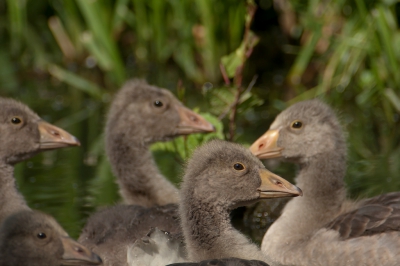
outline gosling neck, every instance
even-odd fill
[[[344,189],[344,178],[346,170],[346,155],[333,152],[328,152],[330,153],[319,154],[308,159],[307,162],[300,164],[300,170],[298,175],[296,178],[296,185],[301,186],[304,196],[299,198],[295,198],[292,200],[297,200],[301,199],[301,201],[310,202],[312,201],[312,205],[316,207],[320,206],[326,208],[330,206],[336,206],[341,204],[345,198]]]
[[[182,195],[193,195],[181,199],[180,212],[182,226],[188,253],[190,260],[197,261],[230,257],[235,257],[245,259],[261,260],[270,263],[272,262],[266,255],[262,254],[258,247],[250,242],[247,238],[238,231],[231,225],[228,208],[222,204],[205,202],[191,193],[181,192]]]
[[[346,158],[345,154],[331,152],[311,157],[305,162],[300,165],[300,171],[296,179],[296,185],[302,189],[303,193],[302,197],[293,198],[285,207],[280,218],[275,222],[267,232],[262,245],[264,250],[264,243],[278,248],[280,244],[288,246],[288,242],[304,241],[316,231],[324,226],[340,213],[343,204],[345,200],[346,194],[344,186],[344,179],[346,168]]]
[[[4,220],[5,218],[14,213],[25,210],[30,210],[25,201],[22,195],[18,191],[16,186],[16,182],[13,174],[14,172],[14,167],[4,162],[0,162],[0,194],[2,199],[0,201],[0,225]]]
[[[125,204],[135,204],[150,207],[156,205],[164,205],[178,202],[178,189],[171,183],[159,172],[152,155],[148,144],[139,139],[128,138],[124,132],[107,137],[107,154],[110,161],[114,175],[116,175],[120,190],[121,195]]]

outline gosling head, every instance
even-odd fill
[[[12,215],[5,220],[0,228],[0,262],[4,261],[5,265],[19,265],[23,266],[50,265],[98,265],[102,263],[101,259],[94,253],[72,239],[68,235],[52,217],[43,213],[35,211],[24,211]]]
[[[108,116],[106,130],[107,136],[121,136],[121,134],[125,136],[137,139],[139,138],[141,142],[148,144],[154,142],[167,140],[180,135],[185,135],[194,133],[211,132],[215,130],[212,124],[205,120],[203,117],[187,108],[168,90],[149,85],[144,81],[135,79],[127,82],[116,95],[111,106]]]
[[[222,206],[231,209],[257,201],[261,199],[281,197],[293,197],[302,195],[301,190],[284,179],[268,171],[260,161],[247,149],[237,144],[219,140],[213,140],[197,149],[188,163],[183,183],[181,189],[188,197],[192,193],[195,198],[208,203]]]
[[[31,157],[37,153],[42,151],[72,146],[79,146],[80,144],[76,138],[62,129],[48,123],[44,121],[36,114],[25,105],[14,100],[0,97],[0,160],[9,164],[14,164]]]
[[[279,114],[271,125],[269,130],[251,145],[250,149],[258,158],[263,159],[281,157],[293,162],[300,163],[306,162],[312,157],[319,156],[323,156],[323,153],[332,151],[336,149],[346,149],[342,131],[339,123],[333,110],[327,105],[319,100],[315,99],[296,103]]]

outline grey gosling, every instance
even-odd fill
[[[232,226],[229,215],[230,211],[238,207],[252,203],[262,199],[281,197],[294,197],[302,194],[301,190],[284,179],[268,171],[260,161],[247,149],[237,144],[218,140],[214,140],[197,149],[188,163],[181,187],[180,212],[181,223],[183,230],[186,247],[190,261],[197,261],[235,257],[242,259],[263,261],[271,265],[276,265],[269,257],[261,252],[259,248]]]
[[[101,264],[101,259],[95,254],[69,237],[63,229],[52,217],[40,212],[27,210],[16,213],[6,218],[0,227],[0,266],[44,266],[75,265],[79,264],[92,265],[97,265]]]
[[[19,162],[25,160],[42,151],[72,146],[76,146],[80,145],[79,141],[74,137],[65,131],[44,121],[36,114],[25,105],[14,100],[0,97],[0,193],[0,222],[13,213],[22,210],[30,210],[23,197],[17,190],[14,177],[14,165]]]
[[[178,189],[161,174],[156,166],[149,147],[154,142],[171,140],[175,137],[194,133],[211,132],[215,130],[213,126],[201,116],[187,108],[168,90],[149,85],[143,80],[134,79],[127,82],[116,95],[110,107],[105,128],[106,152],[120,188],[120,192],[125,204],[135,204],[150,207],[156,205],[165,205],[171,203],[178,203]]]
[[[341,127],[334,113],[330,107],[318,100],[310,100],[295,104],[278,115],[268,131],[251,146],[251,151],[261,159],[277,157],[281,157],[300,166],[300,170],[296,178],[296,185],[303,187],[304,197],[292,199],[284,208],[281,216],[269,229],[265,235],[262,244],[262,251],[273,259],[283,264],[312,265],[398,265],[400,261],[400,193],[395,192],[356,202],[347,200],[344,179],[346,171],[346,144]]]
[[[78,241],[89,247],[101,256],[105,265],[125,265],[129,262],[127,256],[128,249],[133,251],[138,249],[132,246],[136,240],[146,236],[151,228],[157,227],[161,230],[169,232],[178,238],[181,231],[178,220],[178,189],[165,178],[159,171],[148,147],[154,142],[171,140],[175,136],[214,131],[213,125],[197,114],[187,108],[181,103],[167,90],[149,85],[143,80],[134,79],[127,82],[116,95],[110,107],[106,125],[106,152],[111,163],[113,172],[116,176],[123,199],[125,204],[136,204],[128,206],[115,206],[96,213],[90,217],[80,236]],[[130,259],[136,259],[133,254]]]
[[[143,250],[147,249],[142,243],[151,244],[149,249],[159,250],[166,249],[170,250],[180,246],[182,242],[181,231],[178,220],[179,216],[177,208],[175,204],[169,204],[164,206],[148,208],[136,205],[118,205],[98,212],[92,215],[88,220],[78,240],[78,242],[86,246],[101,256],[104,265],[151,265],[148,263],[142,261],[148,259],[143,256]],[[149,238],[155,227],[168,232],[168,239],[159,238],[153,239],[151,243]],[[179,249],[173,250],[174,254],[179,253]],[[133,264],[132,261],[138,262],[140,264]],[[154,264],[156,265],[166,265],[165,264]],[[163,262],[168,260],[162,259]],[[163,245],[167,242],[167,246]]]

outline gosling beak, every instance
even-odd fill
[[[280,157],[282,156],[282,152],[283,148],[277,146],[277,142],[279,137],[279,130],[268,130],[267,132],[258,139],[251,145],[250,150],[254,155],[260,159],[264,159]]]
[[[180,117],[180,122],[178,125],[177,130],[178,130],[177,134],[180,135],[186,135],[194,133],[204,133],[213,132],[215,131],[215,127],[209,122],[200,115],[187,108],[183,106],[178,106],[177,109],[178,112]]]
[[[258,188],[260,199],[270,198],[289,197],[293,197],[302,196],[302,190],[281,177],[265,169],[260,169],[261,186]]]
[[[40,150],[47,150],[60,148],[72,146],[80,146],[80,143],[78,139],[70,134],[64,130],[48,123],[44,121],[38,121],[38,127],[40,134]]]
[[[103,262],[99,256],[80,244],[69,237],[62,237],[61,240],[63,245],[64,251],[61,261],[61,265],[99,265]]]

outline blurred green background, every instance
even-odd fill
[[[46,120],[69,131],[81,140],[82,147],[47,152],[17,166],[15,175],[20,189],[31,207],[52,214],[72,236],[77,237],[88,215],[99,206],[109,205],[119,201],[117,190],[104,153],[102,135],[106,111],[114,93],[127,78],[138,77],[147,79],[149,83],[172,90],[187,106],[205,114],[218,126],[220,132],[216,136],[249,145],[266,131],[276,115],[289,105],[299,100],[320,97],[336,109],[347,135],[349,150],[347,184],[351,197],[368,196],[400,189],[400,33],[399,29],[400,7],[399,1],[385,0],[378,1],[348,0],[325,1],[321,0],[298,1],[192,0],[45,0],[39,1],[19,0],[2,0],[0,4],[0,96],[15,98],[27,104]],[[181,138],[172,144],[153,146],[160,169],[177,184],[182,173],[182,163],[187,155],[188,141]],[[270,168],[290,180],[295,174],[293,165],[266,162]],[[261,229],[266,224],[262,215],[248,218],[256,222],[255,228]],[[208,137],[194,136],[196,144],[205,141]],[[257,240],[258,232],[252,235]]]

